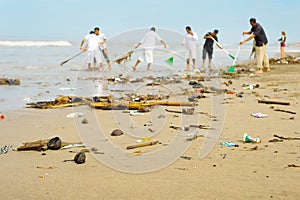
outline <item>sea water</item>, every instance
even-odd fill
[[[12,110],[24,109],[29,102],[44,101],[54,100],[59,95],[74,95],[91,97],[96,94],[101,94],[100,90],[108,77],[129,76],[133,78],[145,76],[165,76],[174,74],[185,70],[185,47],[181,45],[182,40],[184,36],[180,34],[173,36],[171,42],[167,36],[163,34],[168,46],[165,50],[161,45],[157,45],[154,50],[154,62],[151,67],[152,72],[147,72],[145,63],[141,63],[136,72],[132,72],[132,67],[138,57],[142,56],[142,52],[140,48],[135,50],[130,60],[125,63],[120,65],[116,63],[112,64],[113,70],[110,72],[105,72],[95,71],[87,72],[86,53],[80,55],[61,66],[60,63],[79,53],[79,47],[81,40],[76,41],[54,40],[56,41],[42,40],[38,41],[32,40],[28,41],[18,40],[11,41],[7,40],[0,40],[0,78],[20,79],[20,85],[12,86],[8,86],[0,85],[0,112]],[[113,60],[132,50],[144,33],[142,32],[133,37],[123,35],[108,40],[109,58]],[[225,68],[232,65],[233,61],[224,51],[215,47],[214,51],[213,66],[216,69]],[[249,60],[249,56],[252,48],[251,43],[241,46],[236,64]],[[270,57],[279,57],[279,44],[267,46],[267,52]],[[232,55],[236,56],[239,44],[230,45],[222,44]],[[201,64],[202,41],[198,41],[197,66],[199,68]],[[114,89],[130,89],[130,85],[122,84],[110,85]],[[291,45],[286,47],[286,51],[300,51],[299,45]],[[172,66],[166,63],[166,59],[173,57],[174,61]]]

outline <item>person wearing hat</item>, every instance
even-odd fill
[[[152,27],[149,32],[146,33],[142,39],[135,47],[136,48],[138,48],[141,44],[142,46],[144,51],[143,52],[144,58],[146,59],[147,65],[147,69],[149,72],[150,68],[150,67],[153,62],[153,50],[156,43],[156,41],[160,41],[163,45],[165,49],[166,48],[166,44],[161,38],[155,31],[156,31],[155,27]],[[132,70],[136,70],[137,67],[140,62],[143,62],[143,58],[139,57],[135,64],[132,68],[134,69]]]
[[[219,31],[217,30],[212,31],[214,32],[209,32],[203,37],[205,40],[204,47],[203,45],[202,58],[202,65],[200,70],[204,72],[205,70],[205,64],[206,56],[208,55],[209,60],[208,61],[208,68],[211,72],[211,66],[213,55],[213,47],[214,41],[215,39],[218,43],[218,39],[217,35]],[[217,44],[217,46],[221,49],[223,48]],[[213,37],[214,39],[214,40],[212,39]]]
[[[257,69],[256,73],[261,73],[265,72],[263,70],[264,68],[266,72],[270,71],[269,62],[268,55],[267,57],[266,50],[266,46],[268,42],[265,32],[261,25],[258,23],[257,23],[255,18],[252,18],[248,21],[250,21],[250,24],[252,27],[250,31],[242,32],[243,35],[247,34],[250,35],[251,33],[251,36],[245,40],[241,41],[240,44],[241,45],[253,39],[254,37],[255,43],[255,47],[256,63],[258,70]]]

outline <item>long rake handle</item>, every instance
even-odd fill
[[[61,63],[60,65],[62,66],[64,64],[76,57],[83,53],[83,51],[82,51],[78,53],[72,57],[62,62]]]
[[[211,39],[218,45],[222,48],[223,51],[233,59],[235,59],[235,57],[231,54],[218,42],[212,37]]]

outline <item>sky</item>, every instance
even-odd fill
[[[106,35],[108,39],[121,33],[139,28],[155,26],[159,32],[159,28],[173,30],[185,34],[185,28],[188,24],[200,36],[215,29],[219,29],[219,41],[224,44],[234,44],[239,42],[242,32],[251,30],[249,19],[254,16],[261,25],[262,25],[266,32],[270,43],[278,43],[278,40],[281,36],[281,31],[286,31],[287,37],[287,43],[296,43],[300,42],[300,28],[298,20],[300,19],[300,0],[232,0],[216,1],[191,0],[187,1],[183,0],[0,0],[0,40],[80,40],[92,29],[98,25]]]

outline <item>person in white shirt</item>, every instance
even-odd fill
[[[86,35],[82,41],[80,46],[80,50],[85,52],[86,51],[87,51],[87,55],[88,71],[91,71],[91,65],[94,61],[99,64],[101,70],[103,71],[103,63],[100,55],[99,44],[100,43],[99,36],[98,38],[92,30],[90,33],[91,34]],[[86,45],[83,49],[83,44],[86,43]],[[96,69],[95,65],[94,68]]]
[[[94,33],[95,31],[96,36],[98,36],[100,41],[99,46],[100,49],[106,61],[107,61],[109,70],[111,70],[112,69],[109,57],[108,56],[108,52],[106,44],[106,38],[104,33],[100,32],[100,28],[99,27],[95,27],[97,28],[94,28]]]
[[[144,50],[144,56],[146,60],[147,64],[147,69],[149,72],[150,68],[150,67],[153,62],[153,50],[156,43],[156,40],[160,41],[163,45],[165,49],[166,48],[166,44],[161,38],[155,31],[155,27],[152,27],[149,32],[146,33],[143,38],[135,47],[136,48],[138,48],[141,44]],[[133,70],[137,70],[136,69],[139,63],[143,61],[143,60],[140,56],[139,59],[138,59],[133,67]]]
[[[187,26],[186,29],[187,34],[184,38],[183,43],[186,47],[186,57],[185,55],[186,60],[187,66],[186,65],[187,70],[190,70],[190,58],[192,58],[193,68],[194,69],[196,69],[196,43],[198,39],[197,33],[192,31],[191,27],[189,26]]]

